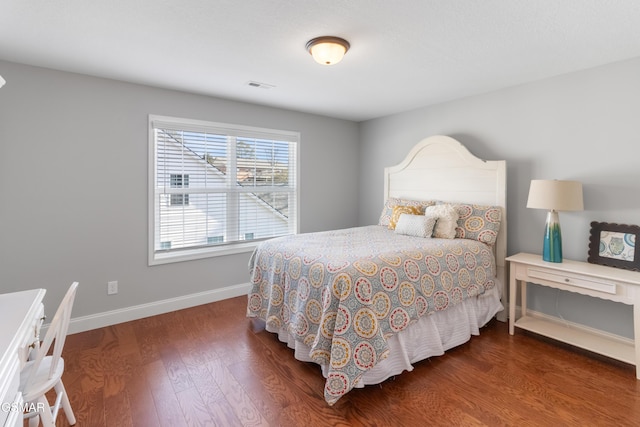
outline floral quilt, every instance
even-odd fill
[[[326,401],[331,405],[353,388],[359,378],[388,355],[387,337],[403,330],[419,318],[460,303],[463,299],[481,294],[495,285],[495,261],[490,247],[481,242],[465,239],[428,239],[397,234],[383,226],[374,225],[333,231],[287,236],[263,242],[254,251],[249,264],[252,287],[248,296],[247,316],[260,318],[272,327],[283,328],[311,349],[310,356],[314,361],[329,368],[324,393]]]

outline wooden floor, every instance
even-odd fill
[[[634,367],[601,358],[521,332],[512,337],[508,335],[506,324],[494,321],[468,343],[437,357],[416,364],[415,369],[380,385],[354,390],[330,407],[323,400],[324,380],[317,366],[296,361],[291,350],[281,343],[258,322],[244,318],[246,297],[232,299],[69,336],[65,348],[66,371],[63,378],[80,426],[268,426],[473,426],[477,425],[500,426],[613,426],[640,425],[640,382],[636,381]],[[57,426],[69,425],[61,412]]]

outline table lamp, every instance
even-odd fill
[[[558,211],[580,211],[584,209],[583,204],[583,197],[582,184],[577,181],[549,180],[532,180],[530,186],[527,204],[527,208],[545,209],[549,210],[547,217],[543,245],[543,261],[561,263],[562,261],[562,243],[560,225]]]

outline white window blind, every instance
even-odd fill
[[[298,133],[156,116],[150,116],[150,237],[150,263],[168,262],[183,258],[200,258],[247,247],[247,243],[297,232],[297,155]]]

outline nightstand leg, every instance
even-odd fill
[[[516,303],[517,285],[517,281],[515,277],[515,272],[512,266],[510,277],[509,300],[509,334],[514,336],[515,328],[515,323]]]
[[[527,306],[527,282],[523,280],[521,283],[520,289],[521,295],[521,312],[520,316],[522,317],[526,316]]]
[[[640,379],[640,300],[640,296],[637,296],[635,302],[633,306],[634,320],[634,338],[635,354],[636,376],[637,379]]]

